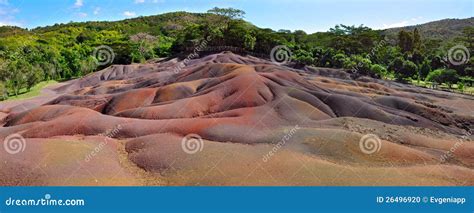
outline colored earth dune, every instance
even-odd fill
[[[356,77],[342,70],[306,67],[302,69],[294,69],[254,57],[225,52],[192,60],[180,69],[176,69],[181,62],[177,59],[145,64],[115,65],[82,78],[58,84],[43,91],[43,95],[28,100],[0,102],[0,137],[4,146],[0,151],[0,185],[187,185],[396,185],[474,185],[474,146],[471,132],[474,126],[474,97],[465,95],[433,90],[366,77]],[[5,140],[13,135],[21,137],[11,141]],[[22,146],[22,150],[10,150]]]

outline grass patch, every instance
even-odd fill
[[[39,83],[32,87],[30,91],[29,92],[25,89],[21,89],[20,91],[20,95],[16,96],[11,96],[5,101],[15,100],[19,100],[31,98],[37,96],[41,94],[41,90],[46,87],[58,83],[57,81],[51,80],[49,81],[44,81]]]
[[[447,90],[456,91],[468,94],[474,94],[474,87],[471,87],[467,85],[464,85],[464,89],[462,91],[458,90],[458,84],[452,84],[450,89],[447,84],[440,84],[442,85],[438,85],[438,89],[443,89]],[[423,81],[421,80],[419,83],[418,80],[411,79],[413,80],[409,81],[414,85],[428,88],[432,85],[430,84],[432,83]]]

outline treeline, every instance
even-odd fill
[[[399,81],[416,80],[424,80],[440,84],[445,82],[448,86],[464,80],[472,83],[474,59],[468,55],[473,49],[474,27],[469,27],[463,30],[463,36],[451,41],[441,42],[437,40],[423,39],[416,28],[411,32],[401,30],[395,40],[387,40],[381,33],[362,26],[356,27],[352,26],[338,25],[325,34],[327,41],[316,46],[312,46],[304,42],[290,43],[294,50],[293,56],[296,62],[305,65],[310,65],[323,67],[344,68],[353,70],[359,74],[382,78],[392,78]]]
[[[4,99],[28,90],[40,81],[49,80],[61,81],[80,77],[101,69],[111,64],[122,64],[139,63],[158,57],[181,56],[188,54],[205,40],[208,47],[228,46],[237,47],[245,51],[257,54],[268,55],[274,46],[285,45],[291,50],[295,66],[307,65],[350,69],[359,74],[382,78],[392,78],[402,81],[418,79],[451,84],[458,82],[460,78],[470,81],[474,77],[472,56],[466,63],[454,65],[446,58],[449,48],[458,44],[465,45],[472,53],[473,43],[473,27],[465,29],[462,37],[451,41],[444,41],[425,39],[415,30],[411,32],[400,31],[397,40],[386,40],[382,32],[362,26],[352,26],[338,25],[326,32],[307,34],[303,31],[261,29],[243,20],[245,12],[237,9],[227,8],[213,8],[206,13],[198,14],[178,12],[113,22],[95,22],[60,24],[29,30],[13,27],[0,27],[0,92]],[[100,54],[99,48],[105,46],[111,48],[114,57]]]

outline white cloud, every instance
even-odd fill
[[[0,20],[0,26],[16,26],[21,27],[24,25],[18,22],[7,20]]]
[[[8,1],[6,0],[0,0],[0,26],[20,26],[20,28],[23,24],[17,21],[16,20],[15,15],[17,12],[18,14],[20,10],[16,8],[10,7]]]
[[[16,8],[6,7],[0,7],[0,16],[5,16],[14,14],[19,12],[20,10]]]
[[[84,2],[83,4],[83,0],[76,0],[74,6],[75,8],[79,8],[83,6]]]
[[[84,18],[88,16],[88,14],[87,13],[79,12],[80,13],[76,13],[76,15],[82,18]]]
[[[382,24],[382,28],[381,29],[395,28],[409,26],[413,25],[420,24],[420,22],[423,22],[424,17],[418,16],[420,17],[416,17],[409,19],[400,21],[400,22],[393,23],[387,24]]]
[[[93,12],[94,15],[98,15],[101,9],[100,7],[96,7]]]
[[[126,11],[122,14],[125,16],[130,17],[136,16],[136,13],[135,12],[127,11]]]
[[[403,27],[408,25],[409,21],[405,20],[399,22],[388,24],[383,24],[383,28],[392,28]]]
[[[145,3],[145,0],[135,0],[135,4],[140,4]]]
[[[423,17],[421,16],[417,16],[419,17],[412,18],[411,21],[417,21],[421,19],[423,19]]]

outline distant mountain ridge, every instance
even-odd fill
[[[202,23],[213,14],[197,13],[191,13],[180,11],[174,12],[148,16],[143,16],[115,21],[94,21],[80,22],[58,23],[53,25],[38,27],[31,29],[27,29],[14,26],[0,26],[0,37],[5,37],[26,34],[38,34],[66,29],[69,27],[83,27],[88,29],[101,30],[117,30],[129,34],[133,34],[141,32],[147,32],[154,35],[158,35],[164,32],[173,32],[181,30],[190,25],[198,23]]]
[[[168,13],[149,16],[143,16],[134,18],[115,21],[100,21],[78,22],[74,22],[34,28],[33,31],[40,32],[51,31],[60,28],[70,26],[98,26],[102,28],[115,28],[121,24],[134,23],[143,26],[134,26],[138,28],[148,28],[147,31],[155,31],[159,29],[151,30],[150,29],[153,25],[168,29],[180,28],[194,22],[201,22],[205,18],[206,14],[182,12],[171,12],[173,13]],[[462,31],[465,27],[474,26],[474,17],[462,19],[450,18],[429,22],[422,24],[393,28],[383,29],[381,32],[390,38],[395,38],[400,30],[413,31],[416,27],[424,38],[434,39],[449,40],[462,35]],[[26,29],[14,26],[0,26],[0,37],[4,37],[19,34],[24,34],[30,32]],[[134,29],[124,29],[135,31]]]
[[[402,30],[409,31],[413,31],[416,27],[425,39],[431,39],[450,40],[454,38],[458,37],[462,35],[462,30],[467,27],[471,27],[474,26],[474,17],[470,18],[462,19],[443,19],[438,21],[434,21],[422,24],[415,25],[395,28],[391,28],[383,30],[383,34],[384,34],[390,38],[396,37],[398,33]]]

